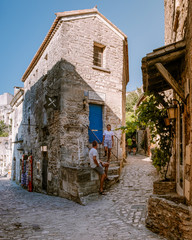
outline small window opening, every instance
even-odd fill
[[[102,46],[94,45],[94,49],[93,64],[96,66],[103,67],[103,58],[104,46]]]
[[[30,134],[30,125],[31,127],[30,116],[28,119],[28,134]]]

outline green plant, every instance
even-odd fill
[[[0,123],[0,137],[7,137],[9,135],[8,132],[8,126],[4,123],[5,122],[1,120]]]
[[[167,116],[167,112],[166,110],[169,105],[169,103],[165,95],[161,94],[147,93],[146,98],[141,104],[137,110],[137,120],[140,126],[148,127],[150,131],[151,135],[151,140],[153,143],[157,143],[158,147],[154,151],[153,164],[161,174],[164,179],[168,178],[167,177],[167,173],[172,150],[173,132],[173,125],[166,126],[164,120]]]
[[[128,94],[126,98],[126,112],[129,112],[133,113],[134,112],[134,108],[136,104],[137,103],[140,96],[141,96],[142,92],[141,88],[137,88],[137,90],[130,92]]]
[[[166,152],[157,147],[156,147],[153,152],[152,155],[151,159],[152,159],[153,164],[156,168],[159,173],[160,171],[160,173],[163,177],[166,172],[167,168],[166,167],[169,161],[169,155],[166,154]],[[166,176],[163,178],[166,179]]]
[[[128,135],[126,136],[130,136],[131,137],[136,131],[138,127],[138,122],[136,121],[130,122],[132,121],[127,121],[126,124],[126,126],[122,126],[120,129]]]

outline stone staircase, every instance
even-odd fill
[[[110,165],[108,171],[108,177],[109,181],[105,181],[105,188],[108,188],[114,184],[119,181],[120,173],[120,160],[118,160],[116,155],[113,151],[113,153],[111,153],[111,158]],[[106,157],[102,157],[104,156],[104,147],[100,144],[99,143],[97,151],[98,149],[99,159],[103,162],[107,162],[107,155]],[[91,145],[90,143],[89,149],[91,149]]]
[[[111,157],[110,165],[108,171],[108,177],[109,181],[105,181],[104,184],[104,189],[108,189],[113,185],[116,183],[118,183],[120,178],[120,160],[116,160],[118,159],[113,155]],[[98,189],[97,191],[84,196],[82,196],[80,197],[80,201],[82,205],[86,205],[90,202],[98,200],[102,196],[98,194]],[[99,154],[99,159],[104,162],[107,162],[107,155],[106,157],[102,157],[104,156],[104,150],[103,146],[99,146],[100,148],[101,149],[97,149]],[[90,149],[92,148],[91,144],[87,147]],[[98,175],[97,174],[94,170],[92,170],[94,174]],[[98,181],[99,179],[99,174],[97,177]],[[97,186],[99,190],[99,185]],[[99,180],[98,183],[99,184]]]
[[[119,181],[120,173],[120,161],[118,161],[116,157],[112,154],[111,155],[111,159],[110,164],[108,170],[108,177],[109,181],[105,181],[105,188],[108,188]],[[104,162],[107,162],[107,156],[105,157],[100,157],[100,160]],[[103,152],[99,155],[103,156],[104,154],[104,149]]]

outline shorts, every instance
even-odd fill
[[[94,170],[96,171],[101,175],[105,174],[104,173],[104,169],[102,165],[101,164],[100,162],[99,167],[95,167]]]
[[[104,147],[108,147],[110,150],[112,147],[112,140],[104,140]]]
[[[130,147],[134,148],[137,148],[137,144],[134,144]]]

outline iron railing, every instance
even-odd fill
[[[111,150],[111,154],[115,157],[117,161],[119,160],[118,156],[119,152],[119,141],[120,141],[118,137],[115,135],[114,136],[115,140],[116,138],[116,144],[114,144],[116,147],[116,152],[115,154],[113,149]],[[100,158],[101,158],[102,150],[102,143],[98,137],[96,135],[90,128],[87,124],[86,126],[91,132],[93,134],[97,141],[99,145],[98,149],[99,157]]]

